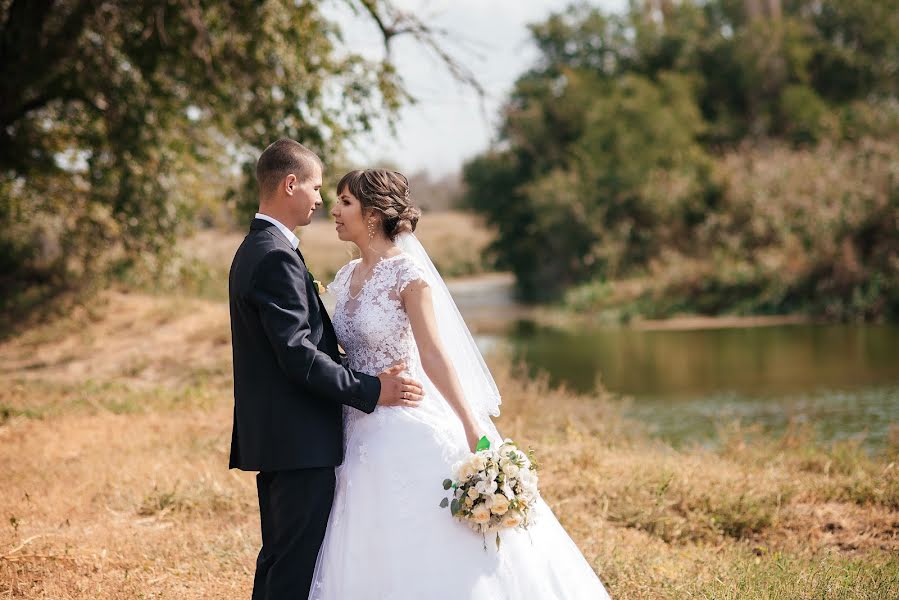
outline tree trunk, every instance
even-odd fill
[[[749,22],[756,20],[762,16],[762,8],[761,10],[760,0],[744,0],[744,9],[746,20]]]

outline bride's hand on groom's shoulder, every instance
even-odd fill
[[[405,368],[405,364],[401,363],[390,368],[378,375],[381,385],[380,395],[378,401],[378,406],[418,407],[421,402],[424,394],[421,383],[411,378],[400,375]]]

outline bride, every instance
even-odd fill
[[[500,550],[485,540],[438,506],[446,495],[440,482],[452,475],[452,466],[475,449],[478,439],[485,434],[494,443],[502,440],[489,417],[499,415],[500,394],[443,281],[413,233],[421,212],[411,204],[407,179],[397,172],[377,169],[348,172],[337,185],[338,200],[332,211],[339,239],[356,243],[362,256],[341,268],[327,290],[336,297],[333,325],[352,369],[375,375],[397,364],[424,383],[425,399],[418,408],[377,408],[371,415],[345,408],[345,459],[338,469],[335,498],[309,596],[310,600],[604,599],[609,597],[594,572],[543,501],[538,499],[534,522],[527,530],[503,530]]]

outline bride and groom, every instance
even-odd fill
[[[440,483],[451,474],[453,465],[473,451],[480,436],[501,440],[490,418],[498,414],[499,392],[443,281],[413,233],[420,214],[411,201],[408,182],[400,173],[384,170],[352,171],[339,182],[333,214],[339,239],[357,244],[362,256],[341,268],[327,290],[337,298],[332,324],[299,249],[294,227],[307,225],[321,204],[322,164],[319,157],[295,141],[282,139],[267,147],[257,162],[260,208],[234,258],[229,277],[235,400],[230,467],[256,472],[262,535],[252,599],[368,600],[497,599],[608,599],[602,584],[544,502],[538,499],[534,522],[527,530],[504,530],[501,549],[485,548],[482,538],[438,506],[445,493]]]

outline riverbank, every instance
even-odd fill
[[[93,305],[0,344],[0,368],[7,383],[0,391],[0,512],[0,596],[70,598],[248,598],[259,535],[253,475],[226,470],[231,418],[230,345],[226,304],[193,298],[108,291]],[[721,449],[675,449],[645,437],[641,425],[623,417],[618,401],[602,390],[585,397],[527,378],[499,358],[491,359],[504,399],[501,432],[537,449],[544,496],[616,599],[664,598],[879,599],[899,595],[899,440],[893,439],[882,453],[870,457],[851,443],[820,447],[799,427],[776,439],[748,429],[724,429]]]
[[[678,316],[665,319],[653,319],[637,320],[630,325],[636,329],[647,331],[687,331],[705,329],[717,329],[767,327],[808,324],[815,320],[803,315],[740,316],[729,315],[713,316],[693,315],[691,316]]]
[[[533,321],[539,325],[575,329],[586,326],[623,327],[643,331],[689,331],[694,330],[769,327],[810,324],[821,322],[805,315],[721,315],[717,316],[695,315],[679,315],[661,319],[649,319],[634,317],[623,320],[618,314],[612,315],[600,312],[580,312],[571,307],[548,305],[526,305],[518,303],[514,297],[514,277],[511,273],[497,272],[488,272],[479,274],[448,279],[448,287],[471,327],[481,333],[491,334],[506,329],[511,322],[520,320]]]

